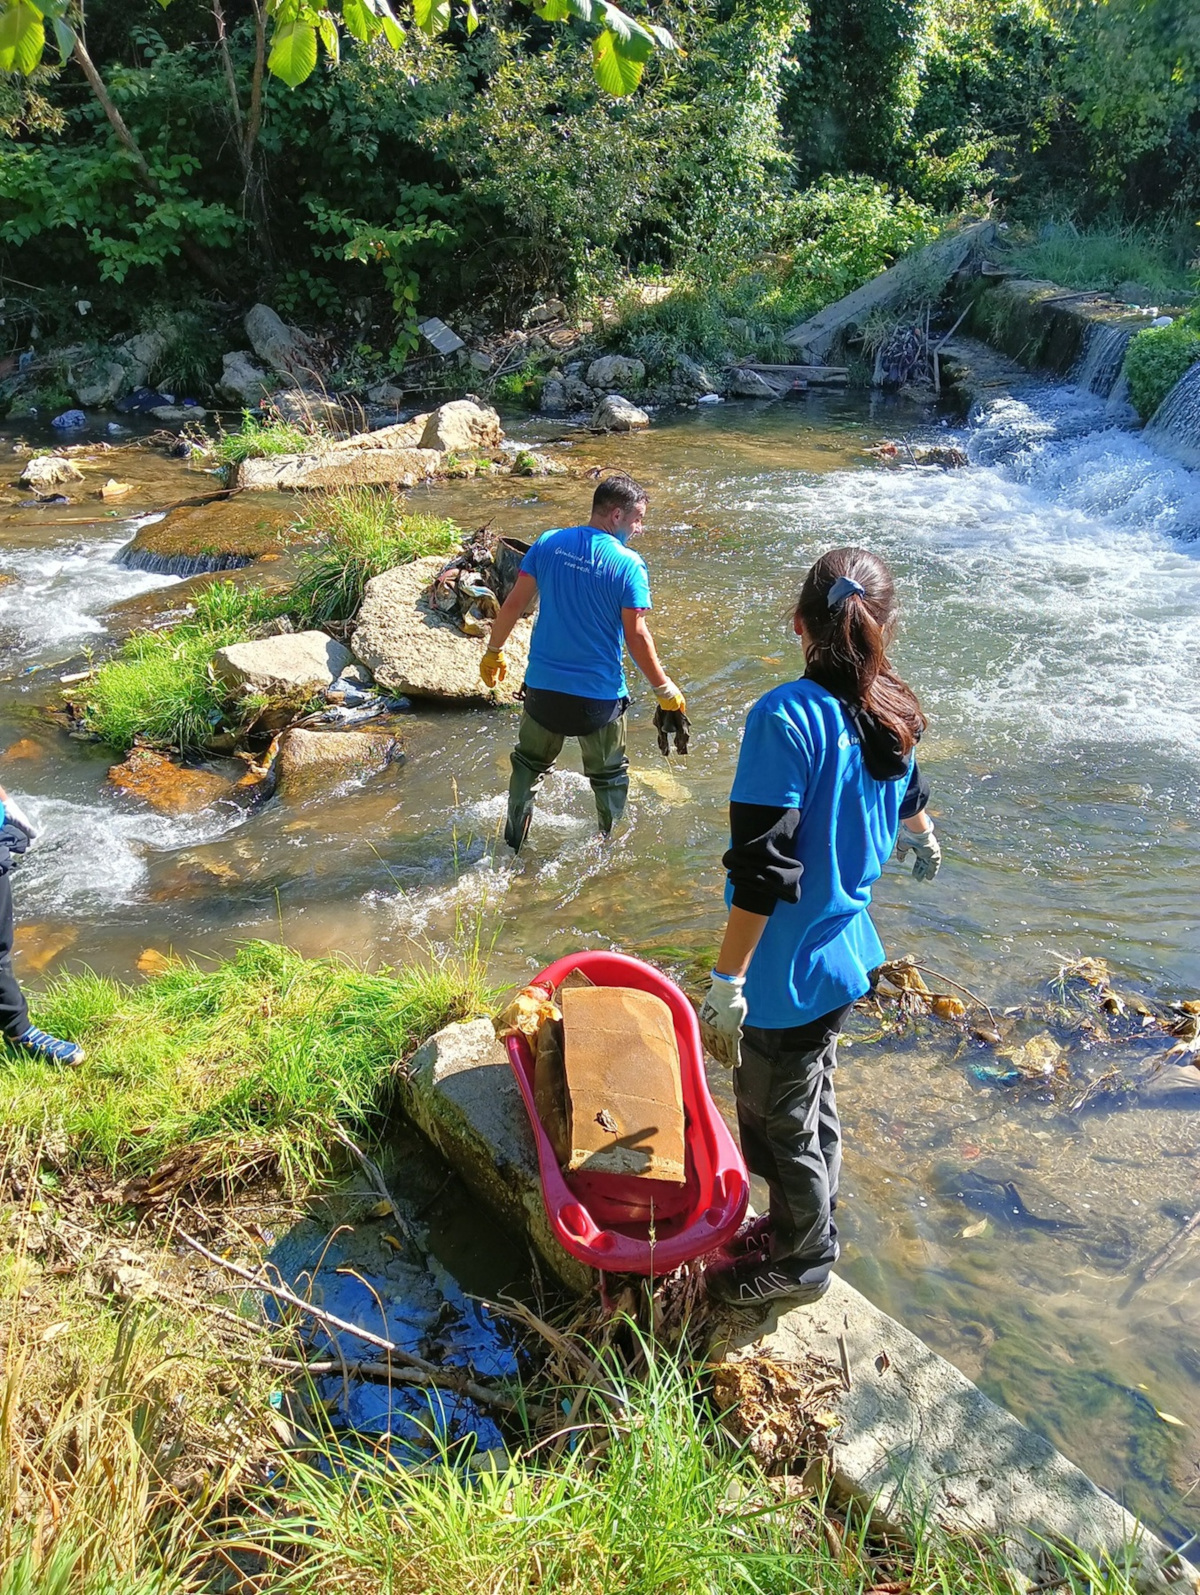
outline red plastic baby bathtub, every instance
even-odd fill
[[[748,1176],[740,1152],[713,1102],[705,1078],[701,1040],[694,1010],[682,992],[661,973],[637,959],[616,953],[586,951],[565,956],[537,975],[533,983],[556,987],[573,969],[583,972],[595,985],[631,987],[659,996],[671,1010],[679,1052],[685,1124],[686,1181],[683,1185],[645,1178],[581,1172],[564,1174],[534,1106],[534,1058],[528,1039],[518,1033],[507,1038],[507,1051],[535,1135],[545,1206],[556,1237],[573,1257],[601,1271],[662,1275],[717,1248],[732,1237],[744,1216],[749,1194]]]

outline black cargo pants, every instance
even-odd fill
[[[783,1272],[805,1285],[817,1284],[828,1275],[838,1255],[835,1213],[841,1164],[841,1133],[833,1082],[838,1036],[850,1009],[848,1005],[801,1026],[777,1031],[744,1026],[741,1047],[741,1067],[733,1073],[741,1146],[749,1171],[765,1179],[770,1193],[771,1261]]]
[[[0,1034],[9,1039],[16,1039],[25,1034],[29,1027],[26,1004],[13,972],[12,955],[14,924],[10,873],[0,873]]]

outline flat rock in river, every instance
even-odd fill
[[[291,726],[281,737],[276,760],[277,792],[283,800],[293,802],[328,792],[332,786],[380,772],[400,754],[400,743],[393,733],[380,729],[367,729],[356,731],[321,731]]]
[[[323,632],[315,630],[264,638],[221,648],[213,656],[213,672],[230,693],[262,694],[272,699],[302,702],[329,686],[353,660],[350,650]]]
[[[415,697],[465,701],[513,701],[524,677],[532,628],[530,620],[519,620],[504,650],[509,673],[505,684],[493,691],[485,687],[478,673],[487,640],[465,636],[453,619],[430,608],[426,595],[429,583],[446,562],[438,555],[384,572],[369,582],[352,644],[355,656],[370,669],[380,686]]]
[[[280,548],[281,534],[291,517],[285,509],[249,500],[230,499],[225,493],[194,503],[184,503],[169,511],[162,519],[141,527],[119,556],[122,565],[163,574],[188,575],[207,571],[234,570]]]
[[[108,780],[121,791],[145,802],[158,813],[172,815],[196,813],[223,799],[232,798],[234,782],[211,771],[180,766],[163,754],[140,746],[133,749],[122,763],[109,768]]]
[[[238,467],[236,485],[251,492],[329,489],[357,486],[387,486],[410,487],[436,477],[445,466],[445,454],[433,449],[406,447],[380,447],[375,440],[378,434],[365,434],[361,447],[353,447],[359,440],[347,440],[341,445],[310,454],[247,460]]]

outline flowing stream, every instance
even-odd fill
[[[964,428],[937,427],[900,399],[823,393],[775,406],[721,404],[663,420],[641,438],[577,441],[568,457],[627,465],[652,492],[641,548],[651,570],[659,652],[687,692],[695,739],[686,762],[658,755],[648,692],[635,688],[630,737],[634,784],[629,823],[609,847],[596,842],[589,790],[570,749],[546,784],[527,850],[515,864],[498,842],[514,719],[503,712],[419,710],[408,724],[405,762],[370,782],[303,805],[167,820],[146,815],[105,787],[105,753],[44,724],[33,709],[53,697],[53,673],[28,667],[61,662],[100,640],[112,604],[170,582],[114,563],[121,527],[46,524],[77,510],[0,510],[0,639],[7,659],[0,699],[0,780],[25,798],[48,832],[19,879],[20,969],[28,981],[80,963],[128,977],[145,947],[214,956],[247,936],[282,937],[301,949],[393,962],[464,935],[493,939],[496,978],[515,981],[571,947],[621,945],[696,979],[720,933],[725,807],[744,712],[764,689],[803,666],[786,617],[799,577],[821,549],[853,540],[878,549],[896,570],[905,618],[895,659],[920,691],[932,722],[921,751],[947,862],[931,888],[891,865],[876,891],[876,919],[889,953],[911,952],[1001,1008],[1042,995],[1062,956],[1106,958],[1120,987],[1159,997],[1200,997],[1196,878],[1200,760],[1200,479],[1128,430],[1081,383],[992,400]],[[847,1128],[844,1272],[1177,1542],[1200,1528],[1200,1343],[1195,1328],[1196,1247],[1135,1291],[1138,1269],[1200,1206],[1197,1108],[1138,1108],[1077,1116],[981,1082],[945,1042],[919,1029],[900,1045],[871,1045],[861,1027],[844,1054],[839,1086]],[[413,500],[524,537],[585,516],[587,483],[501,479],[447,486]],[[958,1171],[975,1165],[1039,1183],[1108,1235],[1121,1228],[1133,1244],[1115,1257],[1088,1233],[987,1221],[953,1194]],[[958,471],[886,468],[863,452],[884,436],[960,441],[973,463]],[[521,422],[516,431],[553,441],[553,426]],[[181,465],[171,497],[197,486]]]

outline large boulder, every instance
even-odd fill
[[[219,393],[245,408],[256,408],[271,391],[273,382],[266,370],[253,359],[249,351],[235,351],[224,354],[222,375],[217,384]]]
[[[352,644],[355,656],[371,671],[380,686],[412,697],[465,701],[514,701],[527,665],[532,622],[520,619],[504,649],[509,672],[505,683],[493,691],[485,687],[478,673],[487,640],[465,636],[453,619],[429,607],[427,587],[446,561],[435,555],[386,572],[369,582]]]
[[[568,414],[580,411],[591,411],[597,396],[585,381],[574,375],[551,374],[543,386],[540,403],[542,414]]]
[[[125,366],[115,359],[97,358],[70,372],[71,390],[79,404],[87,409],[109,405],[131,386]]]
[[[356,486],[385,486],[410,487],[433,478],[445,471],[445,457],[442,452],[424,448],[379,448],[372,445],[360,451],[341,447],[330,448],[317,453],[248,460],[237,468],[236,486],[252,492],[312,489],[333,489]]]
[[[48,491],[62,484],[83,480],[83,474],[71,460],[57,455],[42,455],[30,459],[20,474],[20,480],[37,492]]]
[[[674,378],[680,385],[698,393],[709,393],[715,391],[715,385],[706,369],[686,354],[680,353],[675,358],[673,372]]]
[[[246,313],[243,324],[254,353],[278,374],[302,385],[318,374],[313,345],[306,335],[298,329],[285,323],[274,310],[263,304],[257,304]]]
[[[726,383],[726,392],[731,396],[775,400],[782,396],[783,388],[781,383],[772,382],[768,377],[757,371],[742,368],[738,368],[731,373]]]
[[[502,440],[500,417],[493,408],[465,399],[442,404],[429,417],[419,444],[422,448],[459,453],[491,452],[499,448]]]
[[[117,357],[123,365],[126,391],[146,385],[151,372],[168,348],[168,339],[160,330],[151,329],[135,335],[120,345],[117,351]]]
[[[122,763],[109,768],[108,781],[121,791],[144,802],[156,812],[169,815],[195,814],[218,801],[231,799],[234,789],[232,781],[212,771],[182,767],[163,754],[144,747],[135,747]]]
[[[594,431],[628,432],[650,426],[650,418],[647,413],[619,394],[610,394],[600,400],[593,413],[591,425]]]
[[[635,358],[618,355],[607,355],[592,361],[586,373],[587,384],[592,388],[607,392],[639,387],[645,382],[645,367],[642,361]]]
[[[278,636],[227,646],[214,653],[212,664],[216,677],[231,695],[263,695],[270,699],[302,703],[328,687],[353,660],[350,650],[323,632],[316,630]]]
[[[281,736],[276,761],[277,792],[283,800],[293,802],[325,793],[332,787],[377,773],[400,755],[400,743],[393,733],[380,729],[321,731],[292,726]]]

